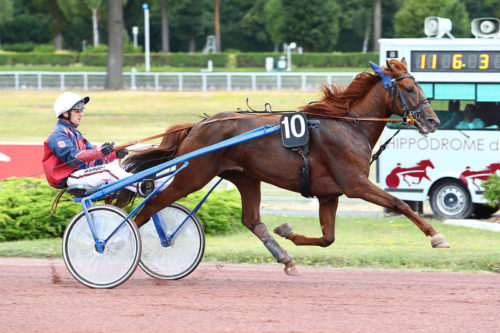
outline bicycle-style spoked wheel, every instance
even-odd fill
[[[113,288],[127,280],[134,272],[138,264],[141,254],[141,241],[138,230],[134,222],[128,219],[107,242],[102,253],[99,253],[85,214],[82,210],[69,223],[63,236],[63,258],[68,269],[75,279],[87,286],[93,288]],[[109,205],[96,205],[87,209],[93,222],[94,231],[98,240],[103,241],[108,237],[125,218],[127,214],[119,208]]]
[[[153,277],[161,279],[180,279],[190,274],[198,265],[203,257],[205,245],[205,240],[204,231],[201,223],[194,213],[182,226],[172,240],[169,246],[163,248],[152,218],[139,228],[142,241],[142,253],[139,265],[145,272]],[[178,203],[175,203],[157,213],[167,237],[171,235],[185,219],[191,211]]]

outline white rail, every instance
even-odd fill
[[[216,72],[209,73],[203,72],[199,73],[187,72],[165,73],[161,72],[147,73],[123,72],[124,89],[137,90],[166,91],[224,91],[247,90],[282,90],[315,91],[323,84],[349,84],[357,73],[351,72],[309,73],[284,73],[280,72],[264,73]],[[0,89],[52,89],[105,90],[106,72],[88,72],[6,71],[0,73]]]

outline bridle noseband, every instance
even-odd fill
[[[413,126],[415,122],[420,116],[420,112],[426,108],[431,106],[427,98],[423,98],[422,95],[423,93],[421,88],[413,76],[409,74],[405,74],[391,79],[392,84],[389,89],[389,92],[391,100],[391,106],[393,113],[398,113],[403,118],[403,122],[407,123],[408,125]],[[417,87],[419,95],[419,103],[416,105],[410,108],[406,102],[401,91],[397,82],[398,81],[406,78],[411,78],[414,82]],[[398,109],[395,102],[395,94],[401,103],[402,113],[396,112]],[[428,104],[424,106],[425,102]]]

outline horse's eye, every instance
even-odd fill
[[[409,86],[404,89],[409,93],[412,93],[414,91],[414,87],[413,86]]]

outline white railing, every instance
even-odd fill
[[[124,89],[162,91],[222,91],[245,90],[285,90],[316,91],[324,84],[349,84],[357,73],[352,72],[326,73],[284,73],[280,72],[264,73],[219,72],[203,73],[170,72],[166,73],[160,72],[150,73],[123,72]],[[6,71],[0,73],[0,89],[52,89],[105,90],[106,72],[44,72]]]

